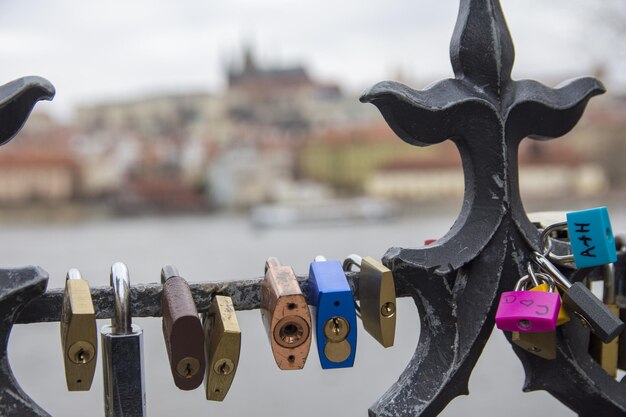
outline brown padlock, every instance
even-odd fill
[[[204,331],[188,284],[178,273],[175,267],[167,265],[161,270],[161,279],[163,286],[161,297],[161,304],[163,319],[163,333],[166,347],[175,384],[180,390],[192,390],[201,385],[204,378],[204,372],[206,365],[204,353]]]
[[[311,346],[311,317],[307,302],[299,286],[293,269],[288,266],[282,266],[276,258],[268,258],[265,267],[265,275],[262,286],[261,295],[261,314],[271,345],[275,360],[279,368],[285,370],[296,370],[304,367]]]

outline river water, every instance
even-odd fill
[[[239,279],[261,276],[266,258],[275,255],[285,264],[291,264],[298,273],[306,273],[313,256],[323,254],[329,259],[341,259],[352,252],[380,258],[390,246],[418,246],[426,239],[442,236],[453,223],[456,213],[445,210],[425,213],[388,222],[372,224],[319,225],[260,231],[253,228],[246,217],[219,216],[116,219],[56,224],[3,224],[0,246],[4,266],[40,265],[50,273],[49,288],[61,287],[68,269],[77,266],[92,285],[108,285],[110,264],[118,260],[128,264],[132,283],[159,281],[160,267],[168,262],[177,265],[181,274],[190,281]],[[412,355],[418,340],[419,326],[416,308],[410,299],[400,299],[398,309],[396,346],[384,350],[360,326],[355,368],[322,371],[313,346],[304,371],[279,371],[274,362],[258,311],[238,313],[243,339],[240,365],[231,390],[223,403],[205,401],[203,387],[191,392],[179,391],[173,384],[163,340],[160,319],[134,319],[144,330],[147,406],[149,416],[296,416],[301,417],[334,416],[365,416],[369,406],[395,382]],[[15,326],[11,336],[9,356],[15,375],[27,393],[54,416],[103,416],[102,371],[100,363],[90,392],[66,392],[58,323]],[[534,415],[569,416],[575,415],[545,392],[521,393],[525,373],[501,331],[495,330],[470,380],[471,395],[457,398],[443,412],[442,416],[521,416]],[[626,211],[610,207],[615,229],[626,229]]]

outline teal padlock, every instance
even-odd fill
[[[616,262],[617,258],[616,247],[607,207],[600,207],[590,209],[571,212],[566,213],[568,231],[575,264],[577,268],[583,268],[603,265]]]

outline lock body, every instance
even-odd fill
[[[103,357],[104,398],[105,416],[110,417],[146,417],[146,404],[144,388],[145,384],[144,378],[143,349],[143,333],[140,327],[132,324],[131,334],[115,334],[114,326],[106,325],[101,330],[101,338]]]
[[[362,258],[359,276],[359,292],[361,316],[364,328],[372,336],[384,347],[390,347],[394,344],[396,325],[396,300],[395,285],[392,272],[381,263],[370,257]]]
[[[558,268],[545,257],[535,252],[533,255],[533,259],[541,269],[551,276],[562,291],[562,300],[565,305],[574,311],[575,316],[598,337],[602,342],[607,343],[614,339],[624,330],[625,324],[607,308],[605,304],[601,301],[581,282],[576,282],[572,283],[562,274]]]
[[[189,287],[186,281],[176,273],[170,276],[163,276],[169,270],[164,268],[161,275],[164,280],[161,301],[163,320],[163,333],[167,352],[174,381],[177,387],[183,390],[192,390],[201,385],[204,377],[204,369],[206,368],[204,352],[204,331]]]
[[[560,326],[570,321],[570,317],[565,308],[562,302],[557,316],[557,321],[556,326]],[[531,291],[550,292],[549,284],[543,283],[538,286],[529,290]]]
[[[535,355],[547,360],[552,360],[556,358],[557,346],[557,340],[556,331],[551,331],[549,332],[512,332],[512,342],[523,349]]]
[[[615,246],[615,240],[613,234],[607,207],[600,207],[591,209],[567,213],[567,222],[571,245],[575,263],[577,268],[582,268],[602,265],[616,262],[617,258]]]
[[[613,377],[617,376],[618,359],[619,351],[619,337],[617,337],[607,343],[603,343],[598,337],[593,334],[590,335],[589,353],[608,374]],[[607,305],[607,307],[611,312],[617,316],[619,316],[619,310],[616,305]]]
[[[266,273],[262,284],[260,309],[263,322],[269,338],[274,358],[279,368],[285,370],[296,370],[304,367],[310,349],[312,328],[310,311],[306,300],[300,288],[292,268],[288,266],[282,266],[276,258],[270,258],[266,263]]]
[[[620,337],[617,337],[607,343],[603,343],[596,335],[592,334],[590,336],[589,353],[608,374],[614,378],[617,376],[617,372],[619,355],[619,343]],[[606,264],[602,266],[604,290],[603,293],[603,301],[607,308],[617,317],[619,317],[619,309],[616,303],[616,283],[615,268],[614,264]]]
[[[65,287],[61,319],[61,337],[67,387],[69,391],[89,391],[93,380],[97,359],[97,332],[94,308],[88,282],[80,278],[80,273],[75,269],[69,271]]]
[[[496,324],[499,329],[507,331],[532,332],[544,332],[556,330],[556,322],[561,304],[560,296],[556,293],[534,291],[511,291],[502,293],[496,316]]]
[[[114,315],[110,325],[104,326],[101,330],[101,338],[103,357],[103,376],[105,417],[144,417],[146,413],[146,405],[143,354],[143,332],[139,326],[132,324],[132,320],[130,296],[130,283],[128,270],[125,264],[119,262],[112,265],[111,270],[111,284],[113,288],[114,304]]]
[[[311,263],[309,272],[310,288],[315,310],[315,330],[319,357],[322,369],[352,367],[355,359],[357,336],[356,316],[353,295],[340,262],[336,261],[320,261]]]
[[[563,293],[563,302],[572,309],[585,325],[589,327],[602,342],[607,343],[615,339],[624,329],[624,323],[585,286],[580,282],[575,282],[567,291]]]
[[[618,346],[618,368],[622,370],[626,371],[626,334],[622,333],[622,338],[621,336]],[[621,308],[619,315],[621,320],[626,322],[626,309]],[[626,378],[622,379],[626,381]]]
[[[219,295],[214,298],[210,308],[204,319],[206,357],[207,364],[206,369],[205,390],[207,400],[218,401],[223,401],[231,386],[235,376],[239,361],[241,345],[241,332],[231,298]]]
[[[531,353],[546,360],[552,360],[556,358],[557,346],[557,336],[555,331],[545,332],[518,332],[514,331],[511,337],[513,343]],[[557,326],[564,324],[571,319],[565,310],[563,304],[561,304],[557,318]],[[529,291],[542,292],[550,292],[550,287],[547,283],[543,283],[538,286],[534,287]]]

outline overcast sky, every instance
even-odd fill
[[[45,107],[57,115],[67,118],[76,104],[151,94],[199,89],[217,91],[224,86],[224,68],[227,62],[238,56],[242,43],[248,42],[257,50],[262,62],[283,64],[300,63],[307,65],[314,77],[326,81],[336,81],[355,93],[378,81],[390,78],[400,69],[420,87],[437,79],[451,75],[448,46],[456,18],[458,2],[454,0],[184,0],[169,1],[140,0],[0,0],[0,84],[25,75],[37,74],[48,78],[58,89],[54,104]],[[596,35],[594,27],[585,22],[588,17],[580,6],[571,6],[573,0],[501,0],[516,46],[515,78],[533,77],[548,82],[558,81],[561,76],[571,77],[590,73],[608,48],[589,48],[587,39]]]

